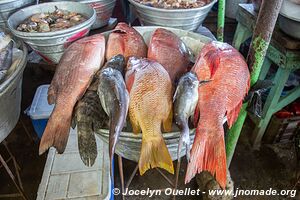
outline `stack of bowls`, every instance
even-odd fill
[[[94,8],[96,12],[96,20],[92,27],[92,29],[95,29],[100,28],[107,25],[112,15],[114,8],[116,4],[116,0],[77,0],[76,2],[87,4]],[[62,0],[50,0],[54,2],[60,1]],[[66,0],[68,1],[74,1],[76,0]]]
[[[91,27],[94,23],[96,18],[96,14],[94,9],[87,5],[75,2],[54,2],[50,3],[44,3],[37,5],[32,6],[22,9],[10,16],[7,23],[9,28],[13,35],[22,40],[26,43],[40,55],[49,63],[58,63],[65,50],[70,44],[76,40],[85,36],[89,33]],[[79,24],[69,28],[62,30],[51,32],[46,32],[40,33],[22,32],[17,30],[17,26],[23,22],[25,18],[26,19],[35,14],[41,13],[54,12],[56,6],[61,9],[81,14],[87,18],[87,20]]]
[[[151,7],[137,2],[134,0],[128,0],[134,7],[136,11],[138,17],[142,25],[149,26],[160,26],[176,28],[186,30],[195,30],[201,25],[208,14],[212,7],[218,0],[212,0],[212,2],[202,7],[197,8],[185,9],[167,9]]]

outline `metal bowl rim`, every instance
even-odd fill
[[[1,0],[0,3],[1,4],[11,3],[14,2],[19,1],[17,0]]]
[[[77,2],[73,2],[64,1],[60,2],[51,2],[34,5],[21,9],[10,16],[7,21],[8,28],[17,36],[22,38],[31,37],[47,37],[59,35],[64,35],[64,34],[72,32],[81,28],[89,24],[93,24],[96,19],[96,11],[88,5],[81,3]],[[49,5],[66,4],[73,4],[79,6],[83,6],[93,12],[92,16],[82,23],[71,27],[67,29],[52,32],[36,33],[29,33],[16,30],[11,24],[11,18],[16,15],[20,12],[22,11],[31,9],[33,7],[38,7],[43,6],[45,7]]]
[[[293,21],[300,22],[300,17],[299,19],[291,16],[287,16],[286,14],[280,12],[280,14],[281,16]]]
[[[128,0],[129,2],[138,7],[154,11],[171,13],[182,12],[183,12],[200,11],[204,9],[214,5],[218,0],[214,0],[208,4],[204,6],[196,8],[180,9],[169,9],[159,8],[147,6],[137,2],[134,0]]]
[[[26,66],[27,58],[28,54],[28,50],[24,42],[21,42],[21,50],[23,51],[23,55],[19,64],[18,65],[18,66],[20,69],[17,68],[9,78],[2,83],[0,85],[0,94],[4,92],[2,91],[5,91],[13,81],[14,79],[18,77],[19,74],[23,71]]]

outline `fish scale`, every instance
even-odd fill
[[[128,70],[126,73],[126,84],[130,94],[129,116],[135,133],[142,131],[142,144],[139,162],[139,171],[142,176],[148,169],[158,167],[162,168],[173,174],[174,172],[172,160],[162,136],[161,127],[162,123],[165,131],[170,131],[172,120],[172,100],[171,102],[172,85],[171,80],[167,72],[159,63],[145,59],[129,58]]]
[[[194,119],[197,123],[196,134],[191,152],[191,158],[187,168],[185,183],[189,182],[197,173],[204,171],[209,171],[216,179],[223,189],[226,187],[226,156],[224,139],[223,120],[226,115],[229,127],[231,127],[237,118],[243,100],[249,89],[250,81],[250,75],[247,64],[241,54],[228,44],[217,42],[210,42],[204,46],[199,55],[195,65],[192,70],[197,74],[199,80],[206,80],[210,79],[212,81],[198,88],[199,98],[195,115],[198,119]]]
[[[109,36],[107,44],[106,59],[109,60],[114,56],[121,54],[125,57],[126,62],[128,61],[129,57],[133,56],[142,58],[147,56],[147,46],[144,41],[143,37],[136,30],[125,23],[120,22],[122,23],[118,23],[118,24]]]
[[[64,53],[56,69],[55,74],[48,91],[48,102],[51,104],[55,103],[54,111],[51,114],[41,140],[39,150],[40,154],[44,153],[49,147],[53,146],[57,149],[58,153],[63,153],[67,143],[73,110],[76,103],[84,94],[92,81],[94,75],[100,68],[104,62],[105,46],[105,37],[101,34],[91,36],[81,39],[75,42],[68,47]]]

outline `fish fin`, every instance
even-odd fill
[[[94,133],[92,129],[92,124],[87,124],[85,125],[81,123],[78,123],[77,129],[78,139],[78,144],[79,152],[81,159],[86,166],[90,167],[94,165],[97,155],[97,148],[96,139]]]
[[[179,88],[178,86],[177,86],[173,96],[173,104],[175,102]]]
[[[65,104],[56,104],[56,105],[50,117],[42,137],[39,148],[39,152],[40,156],[42,154],[52,146],[53,146],[57,149],[58,153],[63,153],[65,149],[68,139],[71,122],[72,114],[72,107],[63,105]],[[64,110],[64,112],[60,111]]]
[[[72,129],[75,129],[77,124],[77,114],[76,116],[77,105],[76,105],[72,115],[71,124]]]
[[[213,129],[197,128],[196,137],[191,151],[191,155],[190,162],[188,163],[185,180],[185,183],[188,183],[196,174],[201,172],[206,171],[210,172],[213,176],[215,176],[217,181],[223,189],[225,189],[227,176],[226,175],[227,166],[226,165],[226,157],[223,126]],[[212,135],[216,135],[216,137],[212,137]],[[206,131],[206,133],[202,131]]]
[[[220,54],[219,50],[215,51],[217,50],[210,50],[212,51],[208,51],[205,55],[206,61],[208,64],[211,74],[211,78],[212,78],[219,67],[220,65]]]
[[[115,124],[112,123],[113,120],[110,120],[109,141],[109,149],[110,165],[110,175],[112,183],[114,181],[113,166],[113,160],[116,146],[120,133],[120,132],[117,128]]]
[[[226,115],[227,115],[227,122],[230,129],[234,123],[237,119],[241,108],[242,106],[243,101],[240,101],[237,105],[237,106],[232,109],[233,110],[228,111]]]
[[[48,97],[47,95],[48,104],[53,105],[51,104],[55,104],[56,98],[56,86],[55,88],[54,84],[51,84],[48,89]]]
[[[169,113],[168,118],[163,121],[163,130],[166,132],[171,132],[172,130],[173,113],[173,112],[172,108]]]
[[[129,116],[133,131],[133,133],[137,134],[140,133],[141,133],[141,129],[139,125],[137,120],[136,119],[134,115],[129,112],[129,115],[131,116]]]
[[[134,83],[135,77],[135,73],[133,73],[127,76],[126,77],[126,86],[129,93],[130,93],[132,87]]]
[[[0,60],[1,61],[0,66],[0,70],[7,70],[11,67],[12,63],[13,59],[12,61],[13,55],[13,41],[10,41],[7,46],[3,49],[2,50],[0,56],[1,59]]]
[[[142,141],[141,154],[140,152],[139,167],[140,175],[142,175],[149,169],[158,167],[167,170],[169,173],[174,174],[174,169],[172,159],[170,155],[167,147],[165,143],[161,134],[160,134],[158,135],[157,135],[146,138],[143,137]]]
[[[194,127],[198,127],[197,126],[200,116],[200,112],[198,107],[199,107],[197,103],[195,110],[193,118],[193,122],[192,120]]]

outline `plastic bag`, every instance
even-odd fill
[[[273,82],[270,80],[262,80],[264,81],[259,80],[251,89],[246,97],[245,96],[244,102],[248,102],[247,112],[248,110],[248,112],[253,114],[258,117],[261,118],[262,114],[263,101],[262,100],[262,95],[273,86]]]

